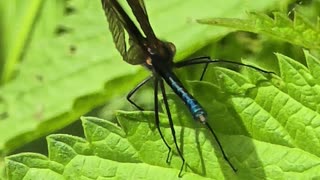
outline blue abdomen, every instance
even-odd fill
[[[187,106],[189,110],[193,116],[193,118],[202,122],[205,122],[206,120],[206,113],[202,106],[199,103],[192,95],[188,93],[188,91],[184,88],[182,84],[175,76],[171,74],[166,81],[173,90],[183,101]]]

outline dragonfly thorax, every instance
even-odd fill
[[[149,58],[146,59],[146,64],[150,65],[151,66],[157,66],[158,63],[163,64],[163,65],[168,67],[169,68],[172,66],[173,62],[173,56],[174,58],[176,48],[175,48],[174,44],[170,42],[166,42],[158,41],[158,43],[154,46],[149,46],[147,49],[147,50],[149,54]]]

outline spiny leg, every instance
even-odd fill
[[[183,67],[190,65],[193,65],[195,62],[200,61],[204,59],[206,60],[210,60],[210,57],[208,56],[200,56],[202,57],[197,57],[195,58],[182,61],[175,63],[174,66],[178,68]],[[200,78],[200,81],[202,81],[206,72],[209,63],[205,63],[204,62],[205,66],[202,71]]]
[[[200,61],[203,60],[210,60],[212,59],[208,56],[199,56],[201,57],[191,58],[193,59],[188,59],[177,62],[173,65],[176,65],[174,66],[178,68],[181,67],[186,66],[190,63],[199,61],[200,59]]]
[[[139,106],[134,102],[130,99],[135,92],[136,92],[145,84],[153,77],[151,76],[148,77],[141,82],[133,89],[128,93],[126,98],[127,98],[128,101],[138,109],[141,111],[144,111],[142,110],[144,109]]]
[[[213,60],[209,58],[211,57],[206,56],[202,56],[204,57],[200,57],[192,59],[181,61],[174,64],[174,67],[179,68],[193,65],[200,64],[205,64],[205,68],[203,70],[200,80],[202,80],[204,76],[207,69],[208,64],[215,63],[219,63],[234,64],[240,66],[244,66],[258,71],[263,73],[270,74],[276,74],[273,72],[264,70],[259,68],[252,65],[245,64],[238,62],[231,61],[218,59]]]
[[[205,68],[204,66],[200,79],[201,82],[203,79],[205,74],[208,67],[209,63],[205,63]]]
[[[166,111],[167,113],[168,118],[170,127],[174,142],[175,145],[179,155],[182,160],[182,165],[180,169],[179,176],[180,177],[182,177],[182,172],[184,167],[185,161],[185,160],[177,143],[173,121],[172,119],[170,110],[167,98],[164,84],[162,79],[160,79],[160,87],[162,94]]]
[[[223,157],[235,173],[237,170],[232,164],[227,157],[225,152],[224,151],[220,142],[218,138],[211,127],[208,123],[209,122],[205,122],[205,124],[213,136],[216,141],[223,156]]]
[[[167,157],[166,162],[169,163],[170,163],[171,152],[172,150],[171,148],[166,141],[160,129],[159,111],[158,103],[159,105],[158,98],[158,90],[159,80],[156,76],[155,78],[154,83],[154,103],[155,119],[155,124],[158,131],[161,137],[161,138],[167,147],[169,151]]]

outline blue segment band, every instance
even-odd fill
[[[173,90],[183,101],[187,106],[193,117],[198,120],[200,116],[204,117],[206,116],[206,112],[204,110],[195,98],[194,98],[185,90],[180,81],[176,80],[171,76],[168,78],[169,82],[167,82]]]

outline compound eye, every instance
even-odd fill
[[[176,48],[174,44],[170,42],[167,42],[166,44],[169,49],[172,53],[174,55],[176,52]]]

